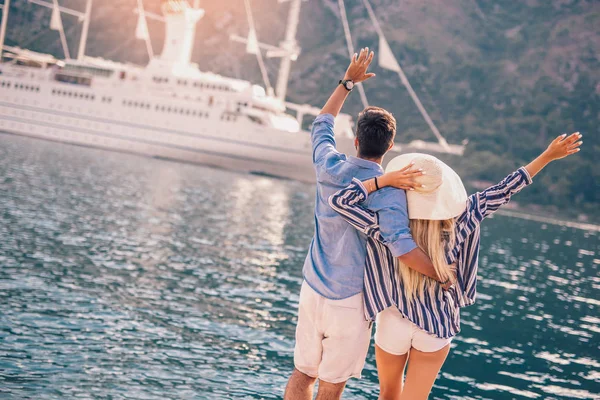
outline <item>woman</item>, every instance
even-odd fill
[[[405,154],[392,160],[383,176],[362,182],[354,180],[351,185],[331,196],[329,200],[330,205],[353,226],[368,236],[364,297],[366,318],[377,321],[375,338],[377,365],[381,389],[380,399],[426,399],[450,348],[450,342],[460,329],[460,308],[475,303],[480,222],[510,200],[512,196],[531,183],[531,179],[550,162],[578,152],[581,144],[579,132],[568,136],[558,136],[541,155],[526,166],[509,175],[498,184],[468,197],[459,176],[448,166],[434,157],[422,154]],[[415,189],[407,192],[408,211],[413,239],[429,255],[441,281],[450,281],[451,286],[443,287],[437,282],[406,267],[393,257],[383,241],[378,224],[378,215],[360,205],[371,192],[385,186],[392,186],[405,189],[409,183],[416,183]],[[414,167],[422,171],[423,175],[415,178]],[[410,353],[410,359],[404,383],[404,371]]]

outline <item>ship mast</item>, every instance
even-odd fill
[[[81,39],[80,40],[77,59],[80,61],[82,61],[85,55],[85,51],[89,27],[91,10],[92,4],[92,0],[87,0],[82,29]]]
[[[77,60],[82,61],[85,56],[85,51],[91,15],[92,0],[87,0],[85,12],[81,12],[71,9],[65,7],[59,6],[57,1],[50,2],[43,0],[28,0],[28,2],[52,9],[54,14],[55,11],[60,19],[60,13],[63,13],[77,17],[79,21],[83,21],[82,30],[78,51]],[[60,22],[59,30],[63,36],[64,32],[62,26],[62,22]],[[68,47],[66,47],[66,40],[64,40],[63,46],[68,52]],[[8,0],[6,0],[7,4]]]
[[[288,17],[285,38],[280,44],[280,46],[284,53],[281,60],[276,87],[276,96],[283,101],[285,101],[292,61],[296,60],[300,51],[296,39],[299,22],[301,2],[303,0],[290,0],[291,2]]]
[[[0,8],[1,10],[2,8],[2,19],[0,25],[0,61],[1,63],[6,30],[9,10],[10,4],[10,0],[5,0],[3,5]]]

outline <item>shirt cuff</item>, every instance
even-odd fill
[[[532,179],[529,173],[525,167],[521,167],[518,171],[523,177],[527,185],[528,185],[532,183]]]
[[[403,237],[399,238],[395,241],[387,244],[388,248],[391,250],[393,257],[398,257],[403,255],[417,248],[417,246],[413,239],[409,236],[410,237]]]
[[[367,199],[368,195],[368,191],[360,180],[356,178],[353,178],[352,180],[353,184],[356,184],[361,193],[363,199]]]
[[[321,114],[317,116],[314,121],[313,124],[316,124],[324,122],[330,124],[330,125],[334,125],[335,117],[331,114]]]

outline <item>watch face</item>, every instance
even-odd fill
[[[347,81],[345,86],[348,90],[352,90],[354,86],[354,82],[350,81]]]

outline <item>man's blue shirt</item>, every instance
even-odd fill
[[[340,153],[336,150],[334,135],[334,117],[329,114],[322,114],[315,119],[311,134],[313,158],[317,179],[315,213],[315,231],[303,269],[304,278],[311,288],[324,297],[331,299],[343,299],[359,293],[363,290],[363,281],[366,262],[366,236],[352,227],[328,205],[328,198],[334,193],[348,186],[354,177],[363,180],[382,175],[384,171],[379,164]],[[371,194],[363,205],[378,213],[381,231],[394,256],[401,256],[417,247],[410,234],[405,191],[391,188],[384,188]]]

